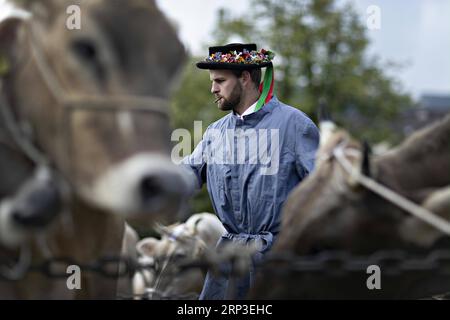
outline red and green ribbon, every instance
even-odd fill
[[[271,100],[273,95],[274,79],[273,65],[271,64],[267,67],[264,78],[263,83],[261,83],[259,90],[261,93],[260,97],[255,108],[255,112],[259,110],[267,103]]]

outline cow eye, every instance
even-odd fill
[[[88,39],[75,39],[71,44],[71,50],[80,61],[95,75],[97,79],[101,81],[105,81],[106,75],[106,71],[99,58],[99,54],[98,49],[94,42]]]
[[[78,39],[74,41],[73,41],[71,46],[74,53],[80,58],[86,61],[92,61],[96,60],[97,56],[97,50],[93,42],[87,39]]]
[[[184,253],[177,253],[174,255],[174,259],[176,260],[180,260],[186,258],[186,254]]]

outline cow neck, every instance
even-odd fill
[[[349,176],[349,185],[360,185],[380,196],[389,202],[412,215],[441,232],[447,235],[450,235],[450,222],[440,216],[421,206],[416,204],[388,187],[381,184],[357,170],[353,166],[347,159],[347,155],[361,155],[360,149],[356,149],[347,147],[348,141],[347,139],[334,148],[332,151],[332,155]]]

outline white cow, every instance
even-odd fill
[[[144,295],[148,298],[152,299],[159,298],[196,298],[202,289],[205,275],[200,269],[192,269],[180,273],[177,269],[176,261],[179,259],[197,259],[201,258],[206,249],[213,249],[221,236],[225,233],[225,229],[220,221],[215,215],[208,213],[193,214],[184,224],[177,224],[166,227],[158,227],[159,231],[162,235],[161,239],[149,237],[142,240],[137,244],[137,251],[140,256],[138,262],[153,267],[141,271],[136,274],[133,280],[134,294],[138,296]]]

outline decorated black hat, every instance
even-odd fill
[[[249,70],[267,67],[263,82],[260,86],[260,90],[261,94],[256,106],[255,111],[258,111],[264,104],[269,102],[273,95],[274,81],[274,75],[272,61],[275,55],[273,52],[262,49],[258,52],[256,44],[246,44],[235,43],[222,46],[209,47],[209,56],[203,61],[196,63],[197,67],[201,69],[218,70]]]
[[[201,69],[217,69],[240,70],[248,70],[266,67],[272,65],[271,61],[274,57],[274,54],[270,51],[262,49],[258,52],[256,44],[246,44],[234,43],[223,46],[215,46],[209,48],[209,56],[204,60],[197,63],[197,67]]]

